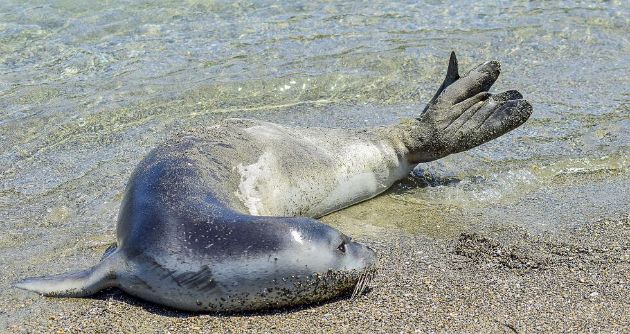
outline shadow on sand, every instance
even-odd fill
[[[117,288],[110,288],[97,293],[88,298],[106,301],[107,300],[114,300],[119,302],[123,302],[135,307],[140,307],[153,314],[174,318],[187,318],[202,315],[211,315],[219,317],[245,317],[267,315],[287,314],[323,305],[335,303],[344,300],[351,300],[352,290],[334,298],[320,302],[279,308],[267,309],[263,309],[255,311],[227,312],[215,311],[202,311],[198,312],[184,311],[173,309],[140,299],[130,295]],[[362,296],[371,292],[373,288],[369,287],[363,291]]]

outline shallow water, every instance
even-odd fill
[[[228,117],[249,117],[289,124],[351,127],[386,124],[417,114],[441,82],[450,50],[457,50],[462,69],[493,58],[501,60],[503,73],[493,90],[519,89],[532,104],[535,112],[526,125],[499,139],[471,151],[419,166],[414,175],[383,196],[324,218],[351,235],[373,235],[394,229],[446,237],[478,224],[507,223],[547,230],[629,212],[630,80],[629,6],[623,2],[564,2],[558,6],[542,2],[456,2],[446,7],[439,2],[423,4],[370,1],[342,4],[301,1],[285,5],[272,2],[241,3],[201,1],[146,3],[134,0],[114,3],[7,1],[0,2],[0,227],[0,272],[12,273],[1,279],[3,286],[26,274],[62,271],[74,262],[85,266],[114,239],[115,221],[124,186],[133,168],[148,150],[178,131]]]

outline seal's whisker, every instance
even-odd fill
[[[360,295],[364,292],[366,287],[367,287],[367,283],[370,281],[369,276],[369,272],[366,272],[362,281],[361,284],[360,291],[359,289],[358,295]]]
[[[361,279],[362,279],[362,274],[361,274],[358,279],[351,296],[351,299],[356,299],[354,298],[358,295],[357,294]]]
[[[355,299],[363,293],[367,288],[369,284],[373,279],[375,276],[376,271],[374,270],[367,270],[363,272],[362,272],[359,277],[351,295],[351,299]]]
[[[373,280],[374,276],[374,272],[368,272],[364,281],[363,284],[361,291],[360,290],[359,294],[362,294],[367,288],[369,284]]]
[[[351,297],[351,299],[355,299],[359,294],[360,288],[363,280],[365,276],[365,272],[362,272],[359,277],[356,284],[352,294]]]

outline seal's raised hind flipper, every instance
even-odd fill
[[[500,75],[500,62],[493,60],[480,64],[461,77],[458,73],[457,60],[452,52],[446,78],[431,101],[417,119],[423,126],[424,132],[433,134],[429,136],[419,135],[420,141],[411,145],[415,152],[413,162],[425,162],[441,158],[450,154],[464,151],[475,147],[500,136],[514,129],[524,123],[532,113],[532,107],[522,96],[519,92],[513,90],[494,95],[488,92]]]
[[[450,55],[449,63],[446,76],[441,86],[440,86],[435,94],[422,112],[423,113],[432,105],[444,90],[446,88],[460,78],[458,67],[458,63],[455,52],[453,50]]]
[[[82,271],[50,276],[25,279],[13,285],[18,288],[35,292],[45,296],[62,297],[82,297],[89,296],[103,289],[115,286],[116,274],[114,270],[118,257],[114,250],[112,254],[106,255],[98,264],[91,268]]]

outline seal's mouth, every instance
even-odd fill
[[[365,291],[369,284],[374,278],[377,272],[377,268],[373,266],[366,269],[360,274],[351,296],[351,299],[355,299],[359,296]]]

